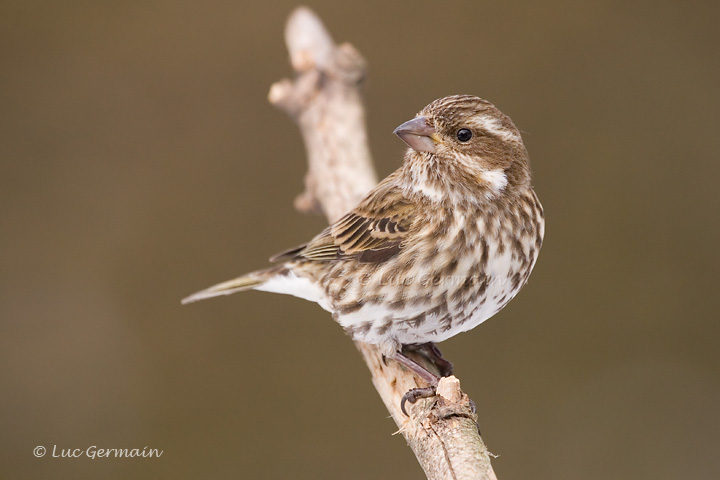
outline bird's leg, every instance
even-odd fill
[[[431,397],[435,395],[436,389],[440,378],[400,352],[396,352],[393,357],[396,361],[410,370],[431,385],[430,386],[421,388],[414,388],[405,393],[400,403],[401,411],[406,415],[408,415],[404,405],[409,401],[413,405],[418,399]]]
[[[433,342],[428,342],[421,344],[413,344],[403,345],[401,352],[397,352],[393,358],[431,385],[427,387],[411,389],[403,396],[401,403],[401,409],[404,414],[407,415],[405,408],[406,401],[414,404],[418,399],[431,397],[435,395],[439,378],[434,374],[407,356],[402,352],[414,352],[420,355],[429,361],[435,366],[442,377],[446,377],[452,375],[453,371],[453,364],[444,358],[441,352]]]
[[[441,377],[451,376],[453,373],[453,365],[451,362],[444,358],[441,352],[438,348],[435,343],[431,342],[420,344],[414,344],[404,345],[403,349],[407,351],[417,352],[431,362],[438,370]]]
[[[393,357],[396,361],[407,368],[419,377],[431,385],[437,385],[439,378],[434,374],[401,352],[396,352]]]

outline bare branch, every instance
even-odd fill
[[[284,80],[272,85],[269,95],[270,102],[290,115],[299,124],[307,149],[309,170],[305,180],[305,192],[296,199],[295,207],[304,212],[323,211],[331,222],[337,219],[355,205],[377,182],[370,155],[366,134],[364,110],[359,86],[365,76],[365,61],[356,49],[348,44],[337,47],[317,16],[306,8],[299,8],[291,15],[286,28],[286,37],[291,63],[299,75],[294,81]]]
[[[323,211],[331,223],[350,210],[377,182],[367,142],[364,111],[360,88],[366,72],[365,61],[357,50],[349,44],[337,46],[317,16],[307,7],[299,7],[289,17],[285,33],[291,63],[298,76],[293,80],[283,80],[270,87],[269,102],[292,116],[301,130],[307,151],[309,168],[305,180],[305,191],[295,201],[295,207],[304,212]],[[414,375],[392,360],[385,359],[375,346],[355,342],[369,367],[375,387],[429,479],[496,479],[490,463],[490,456],[479,434],[472,402],[460,389],[459,381],[454,377],[441,378],[437,397],[419,401],[410,408],[410,418],[400,412],[400,401],[407,391],[420,385]]]

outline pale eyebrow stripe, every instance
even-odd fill
[[[498,119],[487,115],[480,116],[472,117],[471,125],[479,128],[506,141],[516,142],[520,142],[521,138],[518,134],[502,125]]]

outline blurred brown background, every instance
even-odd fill
[[[285,19],[296,3],[223,1],[45,2],[4,0],[0,5],[0,386],[0,470],[3,478],[348,478],[416,479],[423,475],[372,388],[367,372],[352,344],[321,308],[294,298],[253,292],[181,308],[180,297],[264,264],[269,255],[310,238],[323,227],[323,219],[296,214],[291,201],[301,191],[305,157],[301,137],[291,121],[265,101],[270,83],[290,74],[282,34]],[[370,139],[381,177],[398,167],[404,147],[390,132],[431,100],[452,93],[475,93],[492,101],[512,117],[523,132],[533,161],[536,189],[548,213],[546,243],[529,285],[509,307],[484,325],[441,345],[479,409],[481,427],[500,478],[605,479],[720,478],[720,350],[718,314],[720,219],[718,123],[720,113],[717,2],[537,2],[514,6],[507,2],[310,2],[339,41],[351,41],[371,65],[366,94]],[[160,448],[161,459],[58,459],[33,457],[35,446],[64,448]]]

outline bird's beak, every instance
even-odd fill
[[[436,153],[436,141],[437,137],[435,128],[429,124],[428,120],[425,116],[420,116],[402,124],[394,130],[394,133],[400,137],[408,146],[419,152]]]

